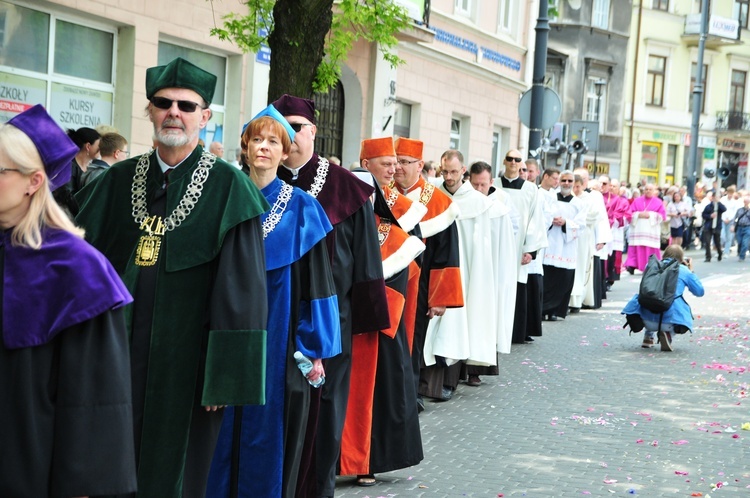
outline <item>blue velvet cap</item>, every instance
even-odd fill
[[[279,112],[273,105],[274,104],[269,104],[268,106],[253,117],[250,122],[246,123],[243,127],[242,132],[243,135],[249,123],[264,116],[268,116],[282,124],[282,125],[287,132],[290,138],[290,141],[293,142],[295,137],[295,132],[289,123]]]
[[[9,120],[7,124],[14,126],[28,136],[34,144],[42,160],[51,190],[61,187],[70,181],[72,170],[71,162],[80,149],[48,114],[42,105],[37,104]]]

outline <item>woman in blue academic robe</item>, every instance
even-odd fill
[[[293,497],[307,422],[310,393],[308,381],[315,382],[324,374],[321,360],[341,353],[341,343],[337,301],[324,237],[332,228],[319,202],[303,191],[277,179],[276,170],[291,148],[294,131],[273,106],[269,106],[247,125],[242,136],[242,149],[253,180],[272,207],[262,218],[265,247],[269,314],[268,326],[265,405],[227,409],[215,453],[207,490],[207,497]],[[313,370],[304,377],[298,369],[293,356],[298,350],[313,361]]]

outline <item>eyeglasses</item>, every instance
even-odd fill
[[[415,163],[421,161],[418,159],[412,160],[400,159],[396,162],[401,165],[404,166]]]
[[[13,171],[21,173],[19,169],[11,168],[0,167],[0,174],[4,175],[7,172]]]
[[[291,128],[296,132],[300,132],[303,126],[313,126],[312,124],[308,123],[290,123]]]
[[[508,162],[515,162],[519,163],[523,161],[523,159],[519,157],[516,157],[506,156],[505,159]]]
[[[127,150],[120,150],[118,151],[127,157],[131,156],[130,155],[130,152]]]
[[[457,176],[461,175],[461,171],[459,170],[453,171],[445,170],[441,170],[441,175],[444,176]]]
[[[196,108],[207,109],[195,102],[184,100],[174,100],[163,97],[153,96],[150,101],[156,107],[160,109],[167,110],[171,108],[175,101],[180,111],[188,113],[192,113],[196,111]]]

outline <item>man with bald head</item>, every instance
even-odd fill
[[[520,215],[519,226],[516,238],[517,287],[512,342],[518,344],[533,341],[532,336],[541,336],[541,303],[539,299],[541,278],[532,277],[532,288],[528,289],[529,277],[528,265],[537,255],[537,251],[547,246],[546,233],[542,210],[538,209],[539,203],[537,197],[539,193],[537,187],[521,178],[520,171],[524,163],[520,152],[514,149],[507,152],[503,164],[505,168],[503,175],[495,184],[507,194],[508,201]]]

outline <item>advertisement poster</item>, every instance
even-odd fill
[[[101,124],[112,125],[112,117],[113,97],[111,93],[64,84],[52,83],[50,114],[61,127],[75,129],[82,127],[94,128]]]
[[[45,81],[7,73],[0,73],[0,122],[6,122],[18,114],[37,104],[45,104],[46,100],[46,83]]]

